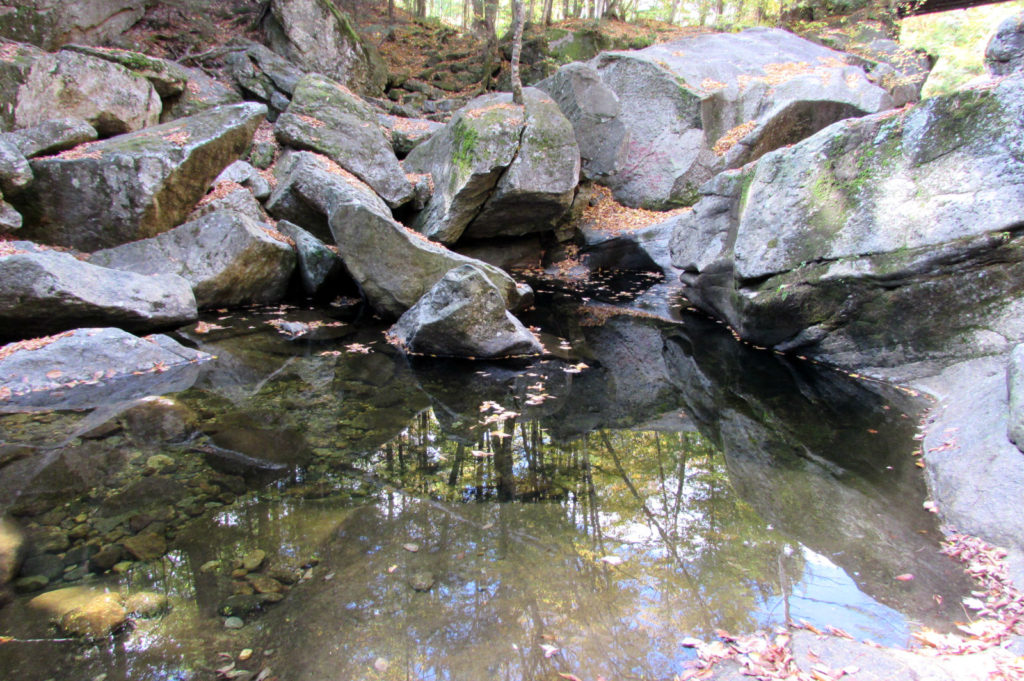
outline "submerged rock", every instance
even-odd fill
[[[264,226],[238,213],[218,211],[182,225],[157,236],[94,253],[91,260],[107,267],[150,275],[161,274],[176,274],[187,280],[194,290],[197,304],[201,307],[277,302],[283,297],[295,266],[295,254],[291,246]]]
[[[1002,351],[1024,335],[1020,319],[1024,249],[1017,234],[1024,195],[1024,165],[1021,161],[1024,81],[1012,78],[994,86],[930,99],[905,113],[876,115],[835,124],[797,145],[765,156],[754,166],[726,175],[708,186],[708,196],[677,222],[673,264],[687,271],[687,298],[730,324],[744,339],[781,349],[794,349],[847,367],[884,366]]]
[[[34,598],[29,603],[29,608],[44,612],[67,634],[89,638],[104,638],[114,633],[124,625],[127,619],[127,613],[118,595],[93,588],[83,587],[70,587],[48,592]]]
[[[34,159],[31,165],[36,178],[30,189],[19,196],[16,205],[26,217],[24,233],[35,240],[90,251],[156,235],[180,224],[219,173],[242,154],[267,110],[261,105],[249,103],[222,107],[169,123],[75,148],[58,156]]]
[[[450,270],[411,308],[403,314],[389,332],[389,336],[400,346],[416,353],[460,357],[496,358],[543,353],[543,348],[533,334],[507,310],[502,294],[479,267],[467,263]]]
[[[23,533],[14,521],[8,518],[0,518],[0,589],[10,583],[19,572],[25,551],[25,542]]]
[[[130,330],[149,331],[189,322],[197,317],[195,299],[188,281],[174,275],[148,276],[107,268],[79,260],[70,254],[52,250],[27,251],[35,246],[21,242],[10,242],[15,252],[0,257],[0,313],[6,321],[0,340],[11,340],[56,332],[87,325],[117,325]]]
[[[0,412],[33,408],[81,408],[168,391],[181,391],[195,381],[194,365],[210,356],[182,346],[166,336],[159,335],[140,338],[117,328],[84,328],[34,341],[22,349],[16,349],[0,361],[0,387],[6,399],[0,401]]]

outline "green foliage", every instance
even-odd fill
[[[923,94],[927,97],[952,92],[973,79],[985,74],[984,53],[988,40],[1000,22],[1006,18],[1024,10],[1024,1],[1017,0],[1012,2],[989,5],[974,8],[907,18],[902,23],[900,40],[905,46],[923,50],[939,58],[926,83]]]

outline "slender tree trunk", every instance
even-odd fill
[[[550,25],[552,22],[552,10],[553,0],[544,0],[542,23],[546,26]]]
[[[513,38],[510,71],[511,87],[513,95],[513,104],[523,105],[523,88],[520,73],[520,59],[522,46],[524,22],[524,9],[523,0],[512,0],[513,18]]]
[[[673,24],[676,22],[679,6],[679,0],[672,0],[668,21],[669,24]]]
[[[472,4],[471,0],[464,0],[462,10],[462,20],[461,25],[464,31],[470,27],[470,18],[472,14]]]
[[[526,14],[526,21],[533,24],[535,15],[535,0],[529,0],[529,3]]]
[[[387,15],[389,20],[394,20],[394,10],[395,8],[394,4],[394,0],[388,0],[388,6]]]

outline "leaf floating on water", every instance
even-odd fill
[[[569,681],[583,681],[579,677],[573,674],[569,673],[564,673],[558,672],[558,676]]]
[[[387,568],[387,572],[390,574],[395,572],[396,569],[397,571],[398,566],[397,564],[393,564]]]
[[[622,558],[618,556],[614,555],[610,555],[599,558],[599,561],[607,564],[611,566],[616,566],[620,565],[624,562]]]
[[[936,504],[932,501],[925,501],[923,504],[923,508],[928,511],[932,513],[938,513],[938,509]]]
[[[51,370],[46,373],[45,376],[50,379],[54,379],[58,378],[63,375],[63,372],[59,370]]]
[[[549,658],[555,655],[559,651],[558,647],[548,644],[540,644],[540,648],[543,650],[545,658]]]
[[[410,552],[414,553],[419,552],[420,548],[418,544],[409,542],[411,543],[403,544],[402,548]]]
[[[387,671],[389,667],[388,661],[383,658],[377,657],[373,664],[373,668],[377,671],[382,673]]]
[[[699,639],[692,637],[685,637],[678,642],[682,647],[689,648],[697,648],[703,645],[704,642]]]
[[[494,453],[480,450],[472,450],[471,452],[472,456],[479,458],[488,457],[493,456]]]
[[[895,578],[897,581],[908,582],[914,580],[914,575],[909,573],[905,573],[896,576]]]

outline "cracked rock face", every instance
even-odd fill
[[[415,173],[431,173],[434,184],[434,194],[426,208],[416,219],[415,227],[432,239],[448,244],[456,243],[464,234],[469,237],[517,236],[550,228],[569,210],[580,172],[580,155],[571,126],[549,96],[532,87],[524,90],[525,107],[512,104],[510,94],[494,94],[478,97],[454,115],[446,127],[411,152],[405,161],[405,170]]]

